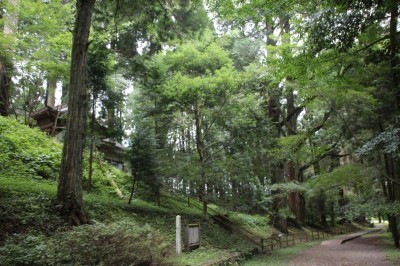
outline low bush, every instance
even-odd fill
[[[45,236],[41,234],[36,235],[32,234],[12,238],[7,241],[4,246],[0,247],[0,265],[177,265],[172,261],[171,251],[158,233],[154,231],[148,226],[142,226],[125,220],[108,225],[100,224],[80,226],[68,231],[56,233],[50,237]]]
[[[0,116],[0,176],[16,179],[25,179],[48,180],[56,181],[59,175],[62,151],[62,144],[51,138],[37,128],[31,128],[18,122],[17,120]],[[96,152],[93,163],[93,174],[92,181],[93,191],[105,194],[117,195],[115,191],[115,185],[119,188],[125,196],[128,194],[131,182],[131,177],[126,173],[118,169],[105,161],[101,153]],[[83,165],[83,187],[87,187],[89,167],[89,153],[85,151]]]
[[[57,178],[61,160],[61,145],[41,132],[37,129],[33,129],[19,123],[17,120],[0,116],[0,150],[2,151],[0,155],[0,174],[6,174],[10,177],[23,177],[40,179],[43,178],[55,180]]]

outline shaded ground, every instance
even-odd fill
[[[394,265],[387,261],[386,261],[384,253],[381,245],[379,233],[384,232],[381,230],[371,234],[365,235],[342,244],[338,242],[332,242],[332,244],[326,245],[317,245],[302,252],[290,261],[289,265],[294,266],[351,266],[364,266],[368,265],[375,266],[390,266]]]

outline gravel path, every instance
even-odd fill
[[[291,261],[289,265],[294,266],[394,266],[390,262],[386,261],[383,251],[379,245],[379,231],[371,235],[366,235],[368,236],[353,239],[342,244],[334,244],[333,241],[331,245],[317,245],[302,252]]]

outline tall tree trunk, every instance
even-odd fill
[[[199,195],[202,200],[203,204],[203,213],[206,217],[207,215],[207,185],[208,181],[207,179],[207,175],[205,171],[205,145],[203,137],[201,111],[199,106],[197,102],[196,103],[194,107],[195,124],[196,130],[196,146],[199,157],[200,172],[201,176],[199,192],[201,194]]]
[[[95,3],[95,0],[77,0],[77,12],[73,35],[73,41],[71,61],[71,73],[69,85],[69,91],[68,114],[59,180],[57,194],[57,205],[59,206],[61,214],[68,220],[70,224],[79,225],[87,223],[87,218],[83,208],[82,191],[82,164],[86,114],[87,104],[87,57],[88,39],[90,30],[91,20]]]
[[[397,227],[397,218],[396,214],[392,214],[394,213],[388,215],[389,225],[389,227],[391,231],[395,246],[398,248],[400,247],[400,243],[399,234]],[[384,154],[385,166],[386,171],[387,175],[394,179],[396,178],[395,174],[394,159],[390,156],[388,154]],[[393,181],[388,181],[387,184],[388,194],[387,192],[389,202],[395,202],[396,200],[396,185]]]
[[[93,93],[93,97],[92,108],[90,124],[90,138],[89,157],[89,165],[88,182],[87,191],[90,192],[92,191],[92,186],[93,168],[93,162],[94,144],[95,138],[94,134],[95,114],[95,107],[97,99],[97,97],[96,93]]]
[[[136,187],[135,187],[137,179],[137,173],[135,170],[133,176],[133,180],[130,196],[128,202],[128,204],[131,204],[131,200],[132,201],[135,190]]]
[[[0,58],[0,116],[8,116],[10,113],[10,94],[12,81],[11,78],[11,73],[13,68],[12,57],[13,53],[13,49],[12,44],[7,47],[0,47],[0,49],[3,49],[2,54]],[[7,11],[4,16],[4,20],[3,33],[6,38],[12,38],[16,31],[18,26],[18,18],[19,4],[19,0],[8,0],[8,6],[11,9]]]
[[[268,108],[268,114],[272,121],[276,127],[275,137],[278,138],[282,135],[281,132],[281,126],[279,125],[280,119],[280,104],[279,99],[281,95],[281,91],[279,88],[275,88],[270,91],[267,99],[266,105]],[[285,208],[287,206],[287,202],[285,198],[274,198],[272,210],[270,216],[270,220],[273,226],[279,230],[284,233],[288,233],[286,217],[282,217],[278,210]],[[282,164],[276,162],[271,166],[272,170],[271,184],[278,184],[284,182],[284,172]],[[279,191],[274,191],[273,193],[279,194]]]
[[[46,101],[46,104],[44,105],[54,108],[55,106],[55,93],[57,85],[57,79],[51,78],[50,77],[47,81]]]
[[[10,96],[9,97],[10,92],[11,78],[9,73],[12,67],[12,65],[8,64],[2,60],[0,58],[0,115],[3,116],[8,116],[10,112],[9,110],[10,104],[9,100]]]
[[[289,208],[296,217],[297,222],[301,224],[305,224],[305,207],[304,196],[299,192],[289,192]],[[297,119],[298,115],[292,115],[295,111],[295,102],[293,89],[287,88],[286,94],[287,104],[287,115],[291,117],[287,120],[285,124],[288,132],[288,136],[292,136],[297,134]],[[290,181],[295,181],[302,182],[302,173],[298,172],[295,162],[291,161],[287,161],[285,169],[287,178]],[[290,82],[293,78],[288,77],[286,82]]]
[[[392,1],[390,9],[390,60],[392,75],[392,83],[394,94],[396,98],[396,104],[397,110],[400,110],[400,74],[399,70],[400,60],[398,54],[400,49],[399,44],[400,46],[398,35],[398,18],[399,16],[398,1]]]
[[[398,35],[398,24],[399,12],[398,1],[392,1],[390,8],[390,55],[391,59],[392,79],[392,84],[396,99],[396,108],[398,112],[400,109],[400,70],[399,72],[400,60],[398,54],[399,54],[400,46]],[[394,241],[396,247],[399,248],[400,244],[399,233],[397,227],[397,215],[391,215],[391,228]],[[394,182],[392,182],[392,193],[389,193],[389,200],[393,202],[399,199],[396,196],[396,188],[399,186]],[[393,179],[397,179],[400,174],[398,170],[394,166],[394,158],[391,158],[391,171]]]

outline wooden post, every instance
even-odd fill
[[[178,255],[181,254],[182,249],[181,242],[181,218],[178,214],[176,217],[176,252]]]
[[[287,234],[286,237],[286,247],[288,247],[288,243],[289,243]]]
[[[295,234],[294,236],[293,234],[292,239],[293,247],[295,244]]]
[[[261,239],[261,250],[263,254],[264,248],[264,239]]]

